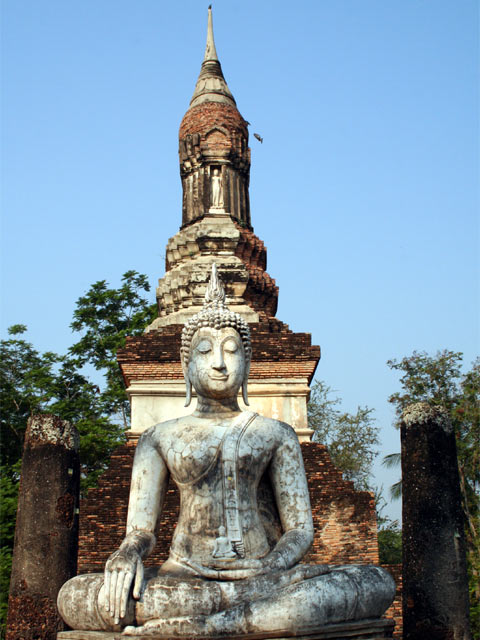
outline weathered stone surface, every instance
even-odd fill
[[[166,252],[166,275],[159,280],[157,291],[157,302],[160,316],[147,328],[147,332],[172,324],[182,324],[201,309],[210,274],[212,261],[216,262],[225,285],[228,303],[231,308],[243,315],[248,322],[257,322],[260,314],[274,317],[277,308],[278,298],[278,289],[274,281],[266,271],[266,251],[263,243],[250,231],[242,228],[230,218],[223,220],[211,216],[181,230],[168,242]]]
[[[373,619],[364,621],[336,624],[320,627],[314,631],[310,630],[306,631],[298,630],[294,637],[298,640],[381,640],[391,638],[394,625],[393,620],[381,619]],[[111,632],[81,631],[67,631],[58,633],[57,640],[121,640],[130,636]],[[229,636],[229,640],[261,640],[269,638],[269,634],[250,634],[239,636]],[[155,637],[164,640],[168,639],[164,636],[150,636],[133,636],[140,640],[150,640]],[[278,640],[285,640],[293,636],[278,637]]]
[[[277,637],[338,622],[380,617],[393,600],[395,585],[389,573],[376,566],[339,566],[300,564],[313,542],[313,522],[299,439],[289,425],[239,408],[237,398],[240,387],[247,403],[246,387],[252,350],[248,325],[242,317],[225,307],[225,293],[214,266],[203,310],[189,321],[182,333],[182,364],[186,380],[188,406],[192,387],[197,392],[197,406],[193,414],[155,425],[140,436],[135,455],[130,493],[126,537],[106,563],[105,574],[81,575],[63,585],[57,604],[64,620],[74,629],[117,631],[124,628],[126,634],[141,636],[146,634],[181,637],[210,637],[261,634]],[[167,561],[158,569],[144,571],[143,559],[153,552],[169,477],[175,482],[180,493],[180,513]]]
[[[403,545],[403,624],[405,640],[466,640],[470,637],[468,614],[468,587],[465,555],[464,528],[457,463],[455,435],[446,410],[423,403],[408,406],[404,413],[401,428],[402,455]]]
[[[80,474],[78,451],[78,434],[72,425],[52,415],[43,415],[30,418],[27,427],[22,464],[8,611],[6,636],[8,640],[54,640],[57,630],[65,628],[56,608],[56,598],[61,585],[76,573],[78,538],[78,503]]]
[[[371,493],[355,491],[352,484],[342,479],[342,474],[333,466],[325,445],[306,441],[301,447],[309,489],[314,527],[314,541],[304,561],[309,563],[350,564],[378,564],[375,505]],[[101,572],[112,550],[120,545],[124,536],[132,466],[135,447],[135,442],[131,441],[113,453],[110,467],[100,479],[98,487],[90,490],[81,504],[79,547],[79,573]],[[145,562],[146,567],[160,566],[168,557],[172,538],[179,514],[179,492],[170,480],[164,503],[157,535],[157,545]]]

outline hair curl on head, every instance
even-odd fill
[[[187,374],[191,348],[191,342],[196,331],[203,327],[209,327],[215,329],[231,327],[238,332],[243,344],[246,363],[246,372],[242,387],[242,393],[244,401],[248,406],[247,381],[251,357],[251,347],[250,330],[248,324],[239,314],[228,309],[225,303],[225,291],[217,273],[216,264],[213,262],[211,278],[205,296],[205,302],[202,310],[193,316],[185,325],[182,331],[181,342],[181,358],[187,386],[186,406],[190,405],[191,395],[191,385]]]

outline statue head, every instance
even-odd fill
[[[238,314],[229,310],[225,304],[225,292],[217,273],[216,266],[213,262],[211,279],[208,285],[202,310],[191,318],[185,325],[182,332],[181,347],[181,359],[186,385],[186,407],[191,403],[192,386],[201,395],[218,399],[236,397],[241,386],[244,403],[248,405],[247,385],[251,356],[250,330],[245,320]]]

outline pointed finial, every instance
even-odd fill
[[[204,58],[201,69],[193,95],[190,103],[190,107],[194,107],[205,102],[219,102],[236,107],[235,101],[226,83],[217,54],[214,41],[211,5],[209,5],[208,12],[207,40]]]
[[[218,276],[217,268],[215,262],[212,262],[212,268],[211,277],[206,290],[205,297],[205,306],[208,306],[212,304],[216,304],[225,305],[225,291],[222,283]]]
[[[211,9],[212,5],[210,4],[208,8],[208,16],[207,37],[206,48],[205,52],[204,61],[211,60],[218,61],[218,58],[216,50],[214,41],[213,28],[212,11]]]

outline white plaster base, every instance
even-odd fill
[[[308,428],[307,415],[307,398],[310,390],[306,379],[284,379],[280,382],[276,379],[257,380],[251,379],[248,386],[250,409],[262,415],[271,417],[289,424],[294,428],[301,442],[310,440],[313,431]],[[155,424],[190,414],[193,410],[196,402],[195,396],[190,407],[185,407],[185,386],[184,381],[166,380],[142,381],[133,382],[127,390],[131,405],[131,429],[126,433],[129,439],[135,439],[144,431]],[[239,403],[242,409],[247,408],[239,396]]]

